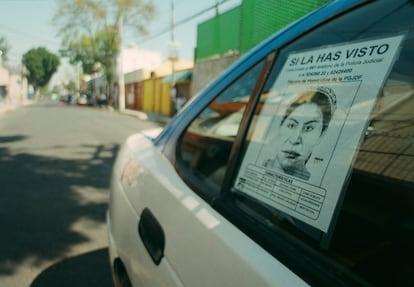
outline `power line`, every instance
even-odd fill
[[[217,8],[217,5],[221,5],[231,0],[221,0],[223,1],[217,3],[214,5],[204,9],[190,16],[175,23],[175,27],[177,27],[183,25],[200,16],[212,10]],[[163,30],[147,37],[144,37],[141,41],[141,43],[144,43],[161,36],[171,31],[171,27],[168,27]],[[9,32],[11,31],[18,34],[35,39],[38,39],[38,37],[35,37],[31,34],[8,27],[2,24],[0,24],[0,28],[2,27],[8,31]],[[47,1],[45,0],[0,0],[0,2],[15,1],[23,2],[36,1]],[[50,41],[44,41],[42,42],[47,42],[54,45],[60,45],[57,42],[53,43]]]
[[[23,31],[21,31],[11,27],[9,27],[3,24],[0,24],[0,30],[1,28],[5,29],[6,32],[12,32],[16,34],[19,34],[23,36],[38,40],[39,38],[39,37],[32,35],[34,34],[27,33]],[[48,41],[50,40],[46,41],[44,40],[46,39],[42,39],[42,42],[51,44],[52,45],[58,45],[61,43],[56,42]],[[0,0],[0,2],[4,1],[5,0]]]
[[[175,23],[175,27],[177,27],[187,23],[196,18],[212,10],[217,8],[217,5],[221,5],[231,0],[222,0],[222,1],[214,5],[204,9],[182,20],[178,21]],[[161,36],[171,31],[171,27],[168,27],[163,30],[152,35],[144,38],[140,43],[144,43]]]
[[[212,10],[217,8],[217,5],[221,5],[232,0],[223,0],[213,5],[202,10],[188,17],[178,21],[176,21],[174,27],[179,27]],[[39,37],[33,35],[33,34],[13,28],[3,24],[0,24],[0,29],[7,33],[12,32],[15,34],[21,35],[28,38],[39,40]],[[165,34],[170,33],[172,27],[168,27],[158,32],[147,37],[143,37],[140,41],[141,43],[145,43],[150,41]],[[0,2],[16,1],[21,2],[30,2],[34,1],[39,2],[48,1],[46,0],[0,0]],[[58,41],[56,42],[44,39],[42,39],[42,43],[49,44],[55,46],[59,46],[60,44]],[[17,56],[11,55],[15,51],[12,49],[9,54],[9,58],[13,58]]]

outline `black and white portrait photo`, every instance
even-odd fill
[[[336,109],[336,96],[333,90],[324,86],[313,89],[301,91],[288,106],[285,111],[277,131],[269,142],[274,148],[274,156],[264,160],[263,165],[268,168],[276,169],[290,175],[306,180],[310,178],[310,173],[306,166],[312,154],[313,149],[319,144],[326,133],[327,129]]]

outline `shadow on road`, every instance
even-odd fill
[[[17,151],[11,148],[28,138],[23,135],[12,135],[5,137],[0,137],[0,224],[1,228],[0,245],[0,276],[14,274],[22,263],[35,267],[41,266],[47,260],[58,260],[70,254],[73,247],[92,240],[88,235],[78,230],[79,222],[90,224],[90,229],[101,228],[105,221],[105,217],[112,166],[120,145],[116,143],[93,145],[89,144],[79,145],[75,147],[65,147],[65,149],[75,149],[77,156],[65,158],[33,154],[26,151]],[[100,251],[63,262],[47,271],[53,275],[54,270],[61,271],[66,267],[73,266],[79,269],[97,266],[109,265],[105,251]],[[36,284],[32,286],[52,286],[49,284]],[[108,276],[109,272],[101,272],[100,276]],[[58,286],[69,286],[64,282],[60,282]],[[76,283],[71,286],[89,286]],[[108,286],[106,285],[88,285],[92,286]],[[87,272],[93,274],[91,270]]]
[[[109,264],[108,250],[106,248],[86,253],[72,258],[67,259],[53,265],[45,270],[35,278],[30,287],[42,287],[46,286],[51,287],[71,287],[75,286],[80,287],[88,287],[92,286],[107,287],[113,287],[113,286]],[[66,278],[63,281],[62,278]]]
[[[12,136],[8,136],[0,137],[0,143],[7,143],[19,141],[23,140],[27,138],[27,136],[19,135],[16,135]]]

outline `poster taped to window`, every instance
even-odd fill
[[[263,128],[254,131],[235,182],[235,189],[308,224],[324,232],[328,230],[347,175],[351,168],[358,147],[369,124],[369,120],[388,74],[396,59],[404,36],[399,35],[392,37],[332,45],[290,54],[269,92],[262,96],[263,106],[257,120],[267,126],[263,133]],[[269,115],[270,110],[275,112]]]

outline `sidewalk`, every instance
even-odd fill
[[[35,101],[31,100],[26,100],[22,103],[24,104],[15,104],[8,102],[5,101],[7,100],[3,100],[1,101],[0,102],[0,115],[5,114],[9,112],[11,112],[19,108],[20,107],[30,105],[35,103]]]
[[[0,102],[0,115],[4,114],[8,112],[14,111],[17,107],[16,105]]]
[[[136,111],[138,110],[124,109],[126,110],[120,113],[122,113],[139,118],[141,120],[148,120],[158,122],[165,124],[167,124],[171,119],[171,117],[163,115],[156,113],[148,112]]]

